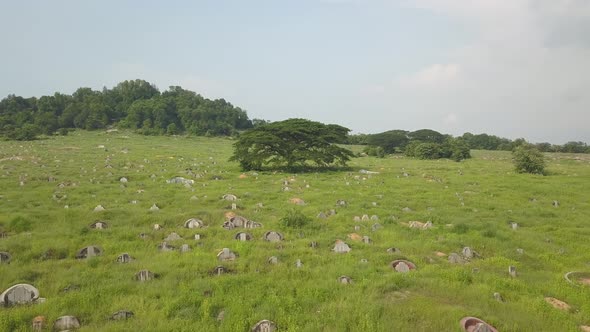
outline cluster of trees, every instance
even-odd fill
[[[436,131],[429,129],[422,129],[411,132],[403,130],[392,130],[376,134],[372,134],[368,135],[364,134],[349,137],[348,143],[357,144],[364,144],[368,146],[363,150],[368,154],[381,157],[387,154],[402,152],[409,156],[424,159],[428,159],[449,158],[458,161],[465,159],[470,158],[470,147],[462,138],[455,138],[449,135],[444,135]]]
[[[243,170],[260,170],[267,166],[274,168],[284,167],[290,171],[303,170],[312,167],[327,167],[334,164],[344,166],[354,155],[351,151],[337,145],[346,141],[349,129],[338,125],[330,124],[325,124],[304,119],[289,119],[283,121],[267,123],[241,133],[238,140],[234,145],[234,153],[230,160],[239,162]]]
[[[521,146],[524,144],[529,144],[522,138],[520,138],[513,140],[492,135],[485,134],[478,134],[464,133],[461,137],[469,146],[471,149],[490,150],[497,150],[512,151],[517,147]],[[558,145],[545,142],[533,144],[540,152],[556,152],[579,153],[590,153],[590,146],[583,142],[570,141],[562,145]]]
[[[455,138],[449,135],[445,135],[429,129],[423,129],[412,132],[401,130],[392,130],[376,134],[362,134],[350,135],[347,140],[347,144],[366,145],[365,152],[370,155],[381,156],[394,153],[402,153],[424,159],[433,159],[439,157],[445,158],[460,159],[468,158],[465,152],[465,145],[468,149],[487,150],[495,150],[512,151],[516,148],[525,144],[534,146],[542,152],[590,153],[590,146],[583,142],[569,142],[563,145],[558,145],[547,143],[530,144],[523,138],[512,140],[492,135],[467,133]],[[424,145],[417,149],[416,148],[419,143],[432,143]],[[455,151],[454,157],[451,151]]]
[[[0,133],[7,138],[21,140],[31,139],[40,134],[52,135],[56,132],[66,134],[68,129],[75,128],[90,130],[105,128],[114,125],[123,128],[129,128],[148,135],[174,134],[185,133],[197,135],[232,135],[237,131],[252,128],[254,124],[245,111],[222,99],[210,100],[194,92],[175,86],[161,93],[153,84],[143,80],[128,80],[120,83],[111,89],[105,88],[101,91],[95,91],[89,88],[79,88],[71,95],[56,93],[52,96],[24,98],[19,96],[10,95],[0,101]],[[261,119],[254,123],[265,123]]]

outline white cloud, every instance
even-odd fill
[[[441,88],[446,86],[456,80],[460,73],[460,67],[456,64],[433,64],[421,69],[415,73],[409,76],[401,78],[400,83],[401,87],[418,88]]]
[[[437,113],[450,130],[461,118],[464,128],[457,128],[455,134],[461,134],[460,130],[480,131],[509,136],[524,136],[534,140],[557,139],[561,141],[578,139],[589,140],[590,136],[581,137],[571,134],[583,132],[585,124],[590,122],[590,95],[586,92],[590,82],[590,0],[476,0],[414,0],[404,2],[409,6],[446,16],[459,21],[476,36],[468,43],[440,55],[443,61],[418,68],[410,75],[396,78],[405,91],[396,98],[405,98],[405,103],[417,111]]]

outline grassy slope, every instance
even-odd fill
[[[48,301],[44,304],[0,309],[0,331],[27,330],[34,315],[45,315],[50,322],[65,314],[79,316],[86,331],[159,330],[246,331],[260,319],[272,319],[285,331],[355,331],[458,330],[458,320],[467,314],[482,317],[502,331],[575,331],[579,324],[590,323],[590,289],[571,286],[562,278],[565,271],[590,269],[590,219],[590,162],[571,155],[550,155],[549,177],[514,174],[508,153],[476,151],[472,160],[459,163],[445,160],[424,161],[402,158],[358,158],[350,163],[356,171],[299,174],[263,173],[240,180],[238,165],[226,162],[231,152],[231,141],[220,139],[147,137],[124,133],[77,132],[68,136],[33,142],[0,142],[0,227],[11,235],[0,240],[0,250],[12,253],[12,263],[0,265],[0,292],[18,282],[32,283]],[[240,215],[261,222],[265,227],[248,231],[256,238],[249,243],[233,240],[234,232],[220,228],[230,204],[220,199],[225,192],[239,196]],[[284,229],[278,224],[294,196],[308,202],[300,210],[314,218],[314,226],[300,231]],[[473,248],[483,257],[457,267],[434,255],[434,251],[459,252],[465,245]],[[216,253],[225,246],[240,254],[237,261],[223,264],[237,273],[212,277],[208,274],[217,264]],[[172,245],[191,244],[191,253],[159,252],[156,247],[172,230],[186,238]],[[393,272],[387,264],[399,256],[415,261],[419,270],[404,275]],[[188,168],[201,175],[192,188],[164,183],[172,176],[185,176]],[[88,260],[75,260],[77,250],[92,243],[104,249],[104,255]],[[553,296],[569,302],[576,310],[564,313],[544,303],[543,296]],[[279,230],[286,236],[281,248],[260,239],[267,230]],[[378,215],[383,228],[373,233],[370,222],[354,223],[354,215]],[[408,229],[399,222],[432,220],[436,228],[426,231]],[[133,281],[134,273],[145,268],[161,275],[159,279],[143,283]],[[345,239],[357,223],[363,228],[356,233],[370,236],[374,243],[364,244]],[[198,230],[182,229],[182,222],[191,217],[203,218],[209,227]],[[133,310],[136,317],[125,322],[108,321],[110,314],[121,309]],[[353,250],[341,256],[330,251],[335,239],[344,239]],[[103,231],[87,229],[97,219],[107,220],[111,227]],[[116,257],[126,251],[137,259],[130,264],[116,264]],[[315,219],[318,212],[336,208],[338,214],[325,220]],[[41,259],[49,248],[65,258]],[[340,275],[353,277],[353,285],[337,284]],[[361,168],[378,171],[378,175],[364,176],[356,172]],[[520,276],[510,279],[507,266],[515,265]],[[499,291],[507,302],[498,304],[491,295]],[[272,255],[279,257],[279,265],[271,266],[265,262]],[[282,191],[284,180],[293,179],[289,192]],[[335,208],[337,199],[347,200],[348,207]],[[387,254],[388,247],[401,248],[401,254]],[[154,202],[162,209],[156,213],[147,211]],[[98,203],[106,207],[106,212],[92,212]],[[79,285],[79,290],[62,292],[68,285]],[[221,323],[215,319],[222,308],[226,316]],[[293,264],[299,257],[305,266],[297,270]],[[521,227],[513,232],[508,222],[518,222]],[[152,231],[153,223],[163,224],[164,230]],[[118,181],[123,175],[130,179],[125,187]],[[317,249],[308,248],[310,240],[320,243]],[[191,239],[195,233],[204,235],[200,242]],[[104,168],[108,155],[113,169]],[[557,209],[551,205],[554,199],[562,203]],[[149,239],[140,239],[139,233],[148,233]],[[75,184],[60,189],[60,182]],[[17,155],[23,160],[6,160]],[[414,212],[401,212],[407,206]],[[68,197],[54,200],[53,195]],[[47,182],[51,175],[57,182]]]

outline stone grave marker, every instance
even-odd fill
[[[269,257],[267,261],[269,264],[273,264],[274,265],[278,263],[278,258],[276,256],[272,256],[270,257]]]
[[[38,289],[33,286],[29,284],[17,284],[10,287],[3,292],[0,296],[0,306],[4,306],[7,307],[20,304],[26,304],[33,303],[39,299],[39,293]]]
[[[238,199],[237,196],[236,196],[232,194],[226,194],[222,196],[223,201],[224,200],[231,201],[236,201]]]
[[[261,320],[254,325],[251,330],[253,332],[273,332],[277,331],[277,325],[273,321],[267,320]]]
[[[223,248],[217,255],[218,260],[221,261],[232,261],[236,259],[237,255],[228,248]]]
[[[338,282],[342,284],[350,284],[352,283],[352,279],[350,277],[343,275],[338,278]]]
[[[509,266],[508,271],[509,271],[509,275],[512,277],[516,277],[517,275],[516,271],[516,267],[514,266]]]
[[[504,300],[501,295],[500,293],[496,292],[493,295],[494,299],[499,302],[504,302]]]
[[[113,320],[126,320],[133,317],[134,315],[135,314],[131,311],[127,310],[119,310],[111,315],[110,319]]]
[[[226,273],[229,272],[225,267],[221,266],[216,266],[211,273],[213,275],[218,275],[218,276]]]
[[[167,252],[175,250],[175,247],[174,247],[170,245],[166,242],[163,242],[157,246],[158,249],[163,252]]]
[[[84,259],[92,257],[101,255],[103,250],[96,246],[90,245],[92,246],[85,247],[79,250],[75,257],[78,259]]]
[[[469,247],[464,247],[462,250],[462,254],[464,258],[470,259],[474,257],[474,254],[473,250]]]
[[[253,238],[252,237],[249,233],[243,232],[238,232],[234,237],[234,239],[241,241],[249,241]]]
[[[45,328],[46,324],[46,318],[43,316],[37,316],[33,318],[32,323],[32,327],[33,331],[41,331]]]
[[[233,222],[229,221],[225,221],[222,225],[223,228],[227,230],[231,230],[235,228],[236,227]]]
[[[53,326],[54,330],[59,331],[67,331],[80,328],[80,323],[78,319],[74,316],[68,316],[70,315],[66,316],[62,316],[60,317],[55,321]]]
[[[464,262],[463,258],[456,253],[450,253],[448,257],[448,261],[452,264],[460,264],[464,263]]]
[[[156,278],[156,275],[152,272],[148,270],[142,270],[135,274],[135,280],[142,282],[148,281],[153,279]]]
[[[235,216],[231,217],[230,220],[234,225],[236,227],[244,227],[244,226],[248,221],[249,220],[244,217],[240,216]]]
[[[264,238],[266,241],[273,242],[279,242],[283,240],[283,236],[281,233],[274,231],[269,231],[264,234]]]
[[[204,226],[204,224],[202,220],[195,218],[191,218],[186,221],[185,220],[184,227],[187,228],[191,229],[196,228],[200,228]]]
[[[95,229],[104,229],[108,228],[108,224],[104,221],[99,220],[97,221],[96,221],[90,225],[90,228]]]
[[[153,211],[159,211],[160,209],[155,203],[149,208],[149,211],[155,212]]]
[[[187,244],[183,244],[180,249],[180,250],[182,253],[189,252],[191,249],[189,245]]]
[[[337,240],[332,250],[337,253],[347,253],[351,251],[351,248],[344,242],[340,240]]]
[[[98,212],[105,211],[105,209],[102,205],[98,205],[94,208],[94,212]]]
[[[300,259],[297,259],[295,265],[298,269],[299,268],[303,267],[303,265]]]
[[[398,272],[405,273],[409,272],[411,270],[416,269],[416,268],[415,264],[407,260],[400,259],[398,260],[394,260],[390,265],[394,270]]]
[[[163,240],[166,241],[175,241],[183,239],[176,233],[176,232],[172,232]]]
[[[9,263],[11,259],[11,255],[7,252],[0,252],[0,263],[3,264],[7,264]]]
[[[132,258],[128,253],[123,253],[117,257],[117,262],[120,263],[128,263],[134,260],[133,256]]]

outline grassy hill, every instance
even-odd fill
[[[271,319],[283,331],[460,331],[459,320],[465,316],[478,316],[502,331],[577,331],[580,325],[590,324],[590,288],[570,284],[563,278],[567,271],[590,271],[590,156],[584,155],[548,154],[549,177],[514,174],[509,152],[473,151],[473,159],[458,163],[446,160],[424,161],[398,157],[381,159],[366,157],[350,161],[351,171],[296,174],[275,172],[241,173],[236,163],[226,162],[232,151],[230,139],[141,136],[124,132],[76,132],[67,136],[29,142],[0,142],[0,233],[0,250],[12,254],[11,264],[0,264],[0,292],[17,283],[29,283],[38,288],[46,303],[0,309],[0,331],[28,331],[34,316],[45,315],[49,325],[62,314],[79,317],[83,331],[248,331],[258,320]],[[221,227],[233,202],[238,207],[232,212],[263,224],[261,228],[227,230]],[[311,223],[300,229],[285,228],[280,221],[293,208],[313,219]],[[463,264],[451,264],[443,254],[460,253],[467,246],[480,255]],[[396,272],[389,264],[400,257],[414,262],[418,268],[407,273]],[[77,251],[91,244],[102,248],[102,256],[76,260]],[[184,239],[168,242],[178,250],[161,253],[157,247],[173,231]],[[158,274],[158,279],[142,282],[134,281],[134,275],[143,268]],[[239,255],[234,262],[218,262],[216,255],[224,247]],[[555,297],[573,306],[565,312],[552,307],[543,297]],[[111,314],[122,309],[133,311],[135,316],[125,321],[110,321]],[[264,233],[271,230],[282,232],[285,241],[274,243],[263,240]],[[353,249],[345,255],[330,251],[339,238]],[[182,226],[189,217],[204,220],[205,228],[187,229]],[[165,181],[178,175],[195,181],[191,187]],[[410,221],[432,222],[432,229],[410,229]],[[241,230],[253,235],[252,241],[241,242],[233,238]],[[117,263],[117,256],[127,252],[136,260],[126,264]],[[97,220],[107,221],[109,228],[99,230],[88,227]],[[349,239],[351,233],[370,237],[370,243]],[[222,275],[211,274],[219,264],[232,271]],[[237,202],[222,200],[224,193],[237,195]],[[346,274],[353,284],[340,284],[338,278]],[[334,209],[336,214],[323,219],[316,216]],[[292,197],[306,201],[302,207],[291,203]],[[366,214],[379,220],[353,221]],[[182,253],[177,249],[187,243],[193,250]],[[508,275],[509,265],[517,268],[517,277]],[[278,265],[267,263],[270,256],[278,257]],[[495,301],[493,293],[500,293],[505,302]],[[299,258],[304,265],[299,269],[294,264]],[[379,174],[362,174],[359,170],[369,170]],[[153,230],[153,224],[161,224],[162,230]],[[346,201],[346,206],[336,206],[338,200]],[[93,212],[101,204],[106,211]],[[154,203],[160,210],[149,211]]]

